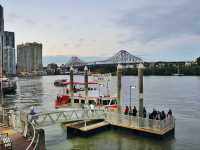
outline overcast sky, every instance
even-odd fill
[[[200,17],[199,13],[200,9],[200,0],[0,0],[0,2],[4,8],[5,30],[14,31],[16,38],[16,44],[35,41],[43,44],[43,56],[68,55],[107,57],[111,56],[121,49],[127,50],[134,55],[139,56],[146,60],[192,60],[199,56],[200,56]]]

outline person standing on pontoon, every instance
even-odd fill
[[[37,121],[35,121],[39,118],[37,116],[33,116],[37,114],[35,111],[33,105],[30,112],[31,118],[31,120],[30,121],[35,123],[36,125],[37,123]]]
[[[90,109],[93,115],[95,108],[95,106],[92,102],[90,105]]]

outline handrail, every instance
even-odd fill
[[[34,126],[31,122],[27,122],[32,126],[33,130],[33,137],[31,141],[31,142],[26,149],[27,150],[29,150],[33,144],[36,136],[36,131]]]
[[[36,150],[37,146],[38,146],[39,142],[40,135],[38,134],[36,143],[33,149],[34,150]]]
[[[133,126],[138,127],[139,127],[138,125],[140,124],[137,124],[142,122],[143,126],[141,127],[154,127],[152,128],[156,127],[156,128],[161,130],[167,128],[174,128],[175,126],[175,119],[173,115],[171,118],[167,118],[163,120],[158,120],[154,119],[144,118],[137,116],[132,116],[121,114],[123,113],[119,114],[114,112],[109,112],[108,110],[107,116],[107,120],[110,122],[114,122],[119,121],[123,123],[125,120],[125,122],[129,120],[129,121],[131,120],[135,120],[135,123],[137,123]],[[116,117],[120,119],[118,120],[116,120]],[[112,117],[115,116],[115,118]]]

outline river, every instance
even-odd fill
[[[45,126],[46,136],[46,144],[48,150],[121,150],[161,150],[199,150],[200,146],[200,77],[182,76],[181,77],[175,76],[146,76],[144,79],[144,104],[148,112],[152,111],[153,108],[166,111],[171,108],[176,119],[175,138],[168,139],[163,141],[140,137],[123,132],[109,131],[103,132],[88,138],[81,138],[67,139],[66,130],[62,128],[58,124],[46,127]],[[38,110],[54,110],[54,100],[57,94],[61,92],[62,88],[54,87],[53,82],[57,79],[68,78],[68,76],[42,76],[44,77],[26,78],[16,78],[17,82],[17,93],[13,95],[6,95],[5,100],[8,104],[20,107],[24,105],[19,101],[33,101],[39,103]],[[132,105],[138,105],[138,101],[137,76],[128,76],[122,78],[123,105],[129,105],[131,99]],[[110,84],[110,92],[114,94],[116,90],[116,77],[112,77]],[[75,76],[75,80],[83,80],[83,77],[79,76]],[[130,85],[136,85],[136,89],[132,89],[130,95]]]

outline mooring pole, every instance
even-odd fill
[[[123,68],[121,64],[118,64],[117,69],[117,97],[118,111],[120,114],[121,110],[121,85],[122,71]]]
[[[138,66],[138,77],[139,91],[139,117],[143,117],[143,74],[144,66],[141,62]]]
[[[84,73],[85,87],[85,96],[86,100],[85,103],[87,104],[88,103],[87,99],[88,95],[88,69],[86,65],[84,69]]]
[[[74,78],[73,74],[74,70],[72,66],[70,68],[70,94],[72,107],[74,104]]]

